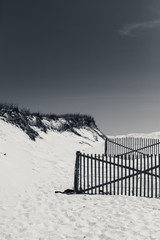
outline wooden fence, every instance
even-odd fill
[[[110,156],[102,155],[91,155],[78,152],[76,154],[75,172],[74,181],[74,189],[75,193],[96,194],[122,195],[126,195],[150,197],[160,197],[160,155],[126,155],[116,156],[108,155]]]
[[[126,137],[124,138],[117,138],[109,139],[111,138],[106,138],[105,145],[105,155],[111,155],[111,156],[115,155],[117,156],[133,154],[136,155],[152,155],[158,155],[159,153],[160,147],[160,143],[159,139],[144,138]]]

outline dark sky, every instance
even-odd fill
[[[160,0],[154,0],[99,0],[27,0],[0,0],[0,102],[16,103],[21,107],[27,107],[34,111],[58,113],[76,113],[91,114],[95,119],[99,127],[104,133],[112,135],[136,132],[143,132],[160,131],[160,7]]]

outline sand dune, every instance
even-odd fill
[[[104,144],[103,140],[94,141],[90,133],[88,133],[89,139],[85,139],[85,144],[83,139],[77,136],[67,133],[62,134],[53,132],[46,133],[40,133],[43,139],[37,139],[35,143],[29,139],[27,135],[18,128],[4,122],[0,120],[0,205],[0,240],[56,240],[67,239],[72,240],[93,239],[97,240],[102,239],[160,239],[160,230],[159,226],[160,218],[160,203],[159,199],[155,199],[123,196],[83,195],[75,195],[55,194],[55,191],[62,191],[73,186],[73,180],[75,157],[76,150],[84,151],[89,153],[94,152],[103,153],[104,149]]]

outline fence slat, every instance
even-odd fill
[[[85,173],[86,175],[85,166],[85,155],[83,155],[83,188],[85,193],[86,184],[85,186]]]
[[[91,160],[90,158],[91,164],[91,194],[93,194],[93,155],[91,153]]]
[[[87,189],[89,189],[89,158],[88,157],[89,155],[87,153]],[[87,190],[88,195],[89,194],[89,190]]]
[[[79,157],[79,161],[80,173],[80,192],[82,189],[82,157],[80,153]]]
[[[136,176],[136,196],[138,196],[138,173]],[[138,154],[136,157],[136,168],[138,171]]]
[[[123,179],[121,181],[121,195],[123,195]],[[121,168],[121,178],[123,178],[123,172],[123,168]],[[123,165],[123,154],[121,157],[121,165]]]
[[[151,198],[153,198],[153,169],[151,169],[151,193]],[[151,168],[153,167],[153,155],[151,155]]]
[[[117,171],[117,178],[119,179],[119,157],[118,155],[117,164],[118,162]],[[119,181],[117,183],[117,195],[119,195]]]
[[[114,196],[115,194],[115,154],[114,156],[114,162],[113,175],[114,182],[113,189],[114,187],[113,192]]]
[[[105,143],[105,147],[104,152],[106,156],[108,153],[108,141],[107,143],[108,139],[109,138],[106,138]]]
[[[157,168],[155,168],[155,196],[157,199]],[[158,156],[154,155],[155,161],[155,167],[157,164],[157,157]]]
[[[106,194],[108,194],[108,156],[106,156]]]
[[[146,196],[146,173],[144,172],[144,193],[143,195]],[[145,172],[146,168],[146,158],[147,157],[143,156],[144,164],[144,170]]]
[[[140,177],[140,198],[142,195],[142,155],[140,155],[140,172],[141,170]]]
[[[130,160],[131,162],[130,156],[129,154],[128,158],[129,164],[129,184],[128,182],[129,186],[128,193],[130,197],[130,191],[131,179],[130,174],[131,176],[130,166],[131,168]]]
[[[102,166],[102,194],[104,194],[104,155],[102,155],[102,161],[103,159]]]
[[[99,191],[99,195],[101,192],[101,191],[100,184],[101,186],[100,177],[100,161],[98,161],[98,177]],[[98,155],[99,160],[100,159],[100,155]]]
[[[147,174],[148,176],[148,185],[147,183],[148,191],[148,196],[147,194],[148,198],[150,196],[149,191],[149,174]],[[149,155],[147,155],[147,169],[149,169]]]
[[[133,173],[132,186],[132,196],[134,196],[134,190],[135,186],[134,179],[134,174],[135,162],[135,158],[133,154],[132,156],[133,166],[132,175]]]
[[[127,173],[127,167],[126,169],[127,165],[127,157],[126,154],[124,159],[125,161],[125,195],[127,195],[127,177],[126,179]]]
[[[111,155],[109,156],[110,158],[109,170],[110,172],[110,181],[112,181],[112,164],[111,166],[112,159]],[[110,183],[110,195],[112,195],[112,183]]]
[[[97,155],[95,153],[95,186],[98,186],[97,185],[97,163],[96,165],[97,159],[96,161]],[[97,188],[95,187],[95,194],[97,194]]]

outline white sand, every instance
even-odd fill
[[[48,134],[40,133],[43,138],[33,142],[29,139],[27,135],[17,128],[0,120],[0,240],[35,240],[88,239],[146,239],[160,239],[160,203],[159,199],[151,199],[135,197],[96,195],[74,195],[54,194],[58,190],[62,191],[68,188],[72,188],[73,184],[75,157],[75,153],[77,150],[96,153],[103,153],[104,149],[104,143],[99,139],[98,145],[94,140],[91,133],[84,130],[84,134],[92,140],[84,139],[69,133],[65,133],[61,134],[53,132],[49,132]],[[90,149],[88,144],[93,145]]]

